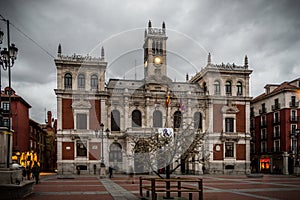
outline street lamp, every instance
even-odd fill
[[[103,134],[104,124],[102,123],[100,124],[101,132],[101,149],[102,147],[101,152],[101,162],[100,166],[103,167],[105,167],[104,160],[104,147],[103,138]]]
[[[14,62],[17,58],[18,49],[14,44],[10,44],[10,43],[9,20],[8,20],[4,18],[0,15],[2,21],[6,22],[7,28],[7,48],[3,48],[0,53],[1,54],[0,59],[0,64],[4,71],[8,69],[8,71],[9,89],[8,93],[9,97],[9,117],[7,127],[10,134],[11,130],[11,67],[13,67],[14,63]],[[1,99],[2,90],[1,87],[1,67],[0,70],[0,125],[2,128],[3,124],[2,112]],[[11,133],[8,137],[8,141],[7,148],[8,152],[7,153],[7,168],[9,168],[10,160],[10,149],[11,149],[10,145]],[[0,44],[2,44],[3,40],[4,32],[0,31]]]

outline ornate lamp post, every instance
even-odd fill
[[[101,143],[101,156],[100,167],[101,167],[100,171],[100,175],[105,175],[105,169],[104,154],[104,141],[103,143],[104,135],[104,125],[102,122],[100,125],[100,129],[101,133],[100,131]],[[109,135],[110,129],[109,131],[108,127],[105,131],[107,138]],[[98,130],[95,130],[95,134],[97,138],[98,136]]]
[[[0,65],[5,71],[8,70],[9,90],[8,94],[9,96],[9,117],[7,126],[9,134],[8,138],[7,147],[7,168],[9,168],[11,156],[10,153],[11,145],[10,147],[11,139],[11,89],[11,67],[13,67],[14,63],[14,62],[17,58],[18,49],[14,44],[10,44],[10,43],[9,20],[8,20],[4,18],[0,15],[2,21],[6,22],[7,28],[7,47],[2,49],[1,52],[0,61]],[[1,100],[2,89],[1,88],[1,67],[0,70],[0,119],[0,127],[3,127],[2,109]],[[0,44],[2,44],[3,40],[4,33],[0,30]]]
[[[105,167],[104,160],[104,147],[103,138],[103,134],[104,124],[102,123],[100,124],[101,132],[101,161],[100,165],[101,167]]]

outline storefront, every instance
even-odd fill
[[[262,157],[264,158],[260,158],[260,172],[265,173],[270,173],[271,161],[272,160],[268,157]]]

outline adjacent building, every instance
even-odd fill
[[[205,139],[201,145],[195,147],[195,151],[183,159],[174,161],[181,164],[178,173],[190,173],[199,174],[205,172],[215,174],[225,173],[244,174],[250,172],[250,112],[249,79],[252,72],[248,67],[248,60],[246,56],[243,65],[229,64],[213,64],[209,53],[206,66],[198,66],[204,68],[189,80],[188,76],[185,82],[175,82],[168,77],[167,70],[167,30],[164,22],[160,28],[153,27],[150,20],[145,31],[143,48],[144,52],[144,77],[140,80],[117,79],[112,76],[105,84],[107,63],[105,59],[103,46],[100,52],[100,57],[95,57],[77,55],[67,56],[62,54],[62,46],[58,46],[58,55],[55,61],[57,72],[57,87],[55,91],[57,98],[57,165],[59,174],[73,174],[77,173],[94,174],[99,174],[102,161],[107,166],[112,166],[119,171],[128,172],[130,166],[134,166],[136,173],[150,170],[140,165],[140,160],[136,154],[132,137],[138,138],[157,133],[160,128],[172,128],[175,134],[181,134],[183,130],[188,130],[194,134],[199,133],[205,134]]]
[[[11,118],[11,122],[12,138],[11,142],[12,152],[11,162],[20,164],[26,167],[31,167],[35,161],[39,162],[42,170],[52,170],[56,169],[56,147],[54,142],[55,140],[56,124],[55,126],[56,121],[52,126],[52,119],[50,119],[50,123],[46,125],[42,125],[29,118],[29,110],[32,106],[20,96],[12,89],[6,88],[2,91],[1,96],[2,122],[2,126],[7,128],[8,131],[10,116]],[[47,145],[48,140],[52,141],[51,146]],[[8,148],[7,143],[2,147]],[[9,91],[10,93],[10,101],[9,98]],[[11,103],[11,106],[8,105]]]
[[[265,92],[252,100],[251,105],[251,166],[253,172],[273,173],[288,174],[292,174],[295,165],[299,165],[299,143],[300,111],[299,107],[300,89],[300,78],[299,78],[292,81],[279,84],[267,84],[265,87]]]

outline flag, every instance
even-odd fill
[[[170,95],[168,95],[168,96],[165,103],[166,103],[166,107],[168,107],[170,103]]]
[[[185,107],[182,99],[180,99],[180,108],[182,112],[185,112]]]

